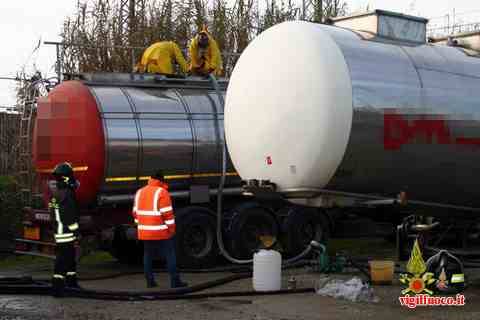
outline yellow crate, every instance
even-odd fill
[[[370,267],[371,279],[373,284],[391,284],[393,279],[394,269],[395,263],[392,261],[375,261],[369,261]]]

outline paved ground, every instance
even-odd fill
[[[471,286],[465,293],[466,299],[466,307],[423,307],[412,310],[399,305],[398,297],[402,289],[397,280],[392,286],[374,286],[374,292],[381,300],[377,303],[357,303],[318,295],[313,293],[292,295],[225,298],[217,298],[197,300],[130,302],[97,301],[74,298],[55,299],[48,296],[0,296],[0,319],[11,320],[62,319],[99,319],[103,320],[160,319],[230,320],[243,319],[259,320],[276,319],[281,320],[306,319],[390,319],[480,319],[480,271],[468,270]],[[137,274],[111,279],[81,282],[82,286],[91,289],[127,290],[146,290],[142,274]],[[287,279],[293,275],[297,278],[297,287],[312,287],[321,275],[305,268],[283,271],[284,287],[287,287]],[[24,263],[23,266],[5,267],[0,270],[0,275],[11,275],[17,273],[29,273],[38,277],[49,275],[46,266],[30,265]],[[82,266],[82,275],[86,276],[111,273],[125,270],[113,263],[100,263]],[[252,290],[252,279],[245,279],[206,291],[213,292],[243,290]],[[216,273],[200,274],[184,274],[184,278],[192,285],[227,275],[227,273]],[[157,280],[161,286],[159,289],[166,288],[167,278],[165,274],[157,274]],[[344,279],[352,278],[353,274],[340,274],[333,277]]]

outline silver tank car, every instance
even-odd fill
[[[203,193],[213,191],[218,185],[221,168],[221,148],[223,141],[223,110],[218,94],[225,95],[226,80],[219,81],[217,91],[209,80],[200,78],[176,79],[159,75],[137,74],[100,74],[83,74],[79,80],[66,81],[57,86],[47,97],[40,99],[35,129],[33,150],[35,167],[42,178],[47,179],[53,167],[59,162],[70,161],[81,184],[77,194],[81,204],[131,202],[134,193],[149,177],[155,170],[163,169],[169,182],[173,196],[189,196],[193,185],[203,185]],[[228,170],[227,187],[239,186],[239,180],[230,164]]]
[[[391,199],[404,190],[413,202],[474,210],[480,207],[480,163],[477,159],[480,151],[480,59],[478,53],[458,47],[427,43],[425,31],[426,20],[377,10],[374,14],[361,16],[353,23],[348,19],[338,19],[333,26],[296,21],[279,24],[262,33],[248,46],[240,58],[231,77],[226,99],[225,122],[227,143],[234,166],[244,180],[268,180],[276,185],[276,190],[295,201],[306,199],[304,203],[317,206],[322,205],[321,196],[329,194],[359,197],[370,195]],[[288,44],[293,38],[295,45]]]

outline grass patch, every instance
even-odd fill
[[[10,187],[15,184],[15,181],[13,177],[7,176],[0,176],[0,190],[3,190]]]
[[[340,251],[344,251],[353,256],[365,256],[375,258],[392,258],[396,256],[395,249],[395,244],[379,238],[356,238],[354,239],[331,239],[328,244],[327,249],[330,255],[334,255],[336,253]]]
[[[93,265],[107,263],[116,262],[118,261],[107,252],[105,251],[95,251],[90,254],[81,258],[79,264],[82,265]]]
[[[24,255],[12,255],[0,260],[0,268],[11,268],[19,266],[26,267],[26,266],[31,267],[44,266],[53,264],[53,261],[51,259],[40,257]]]

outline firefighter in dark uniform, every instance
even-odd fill
[[[56,257],[52,282],[53,291],[53,295],[57,297],[63,296],[65,286],[75,288],[79,288],[77,281],[76,268],[75,248],[74,245],[78,237],[79,221],[79,216],[78,207],[75,195],[75,190],[79,185],[73,174],[72,166],[68,163],[61,163],[56,166],[52,174],[55,180],[50,183],[50,188],[52,196],[49,205],[50,210],[55,222],[55,227],[54,234],[56,245]]]

